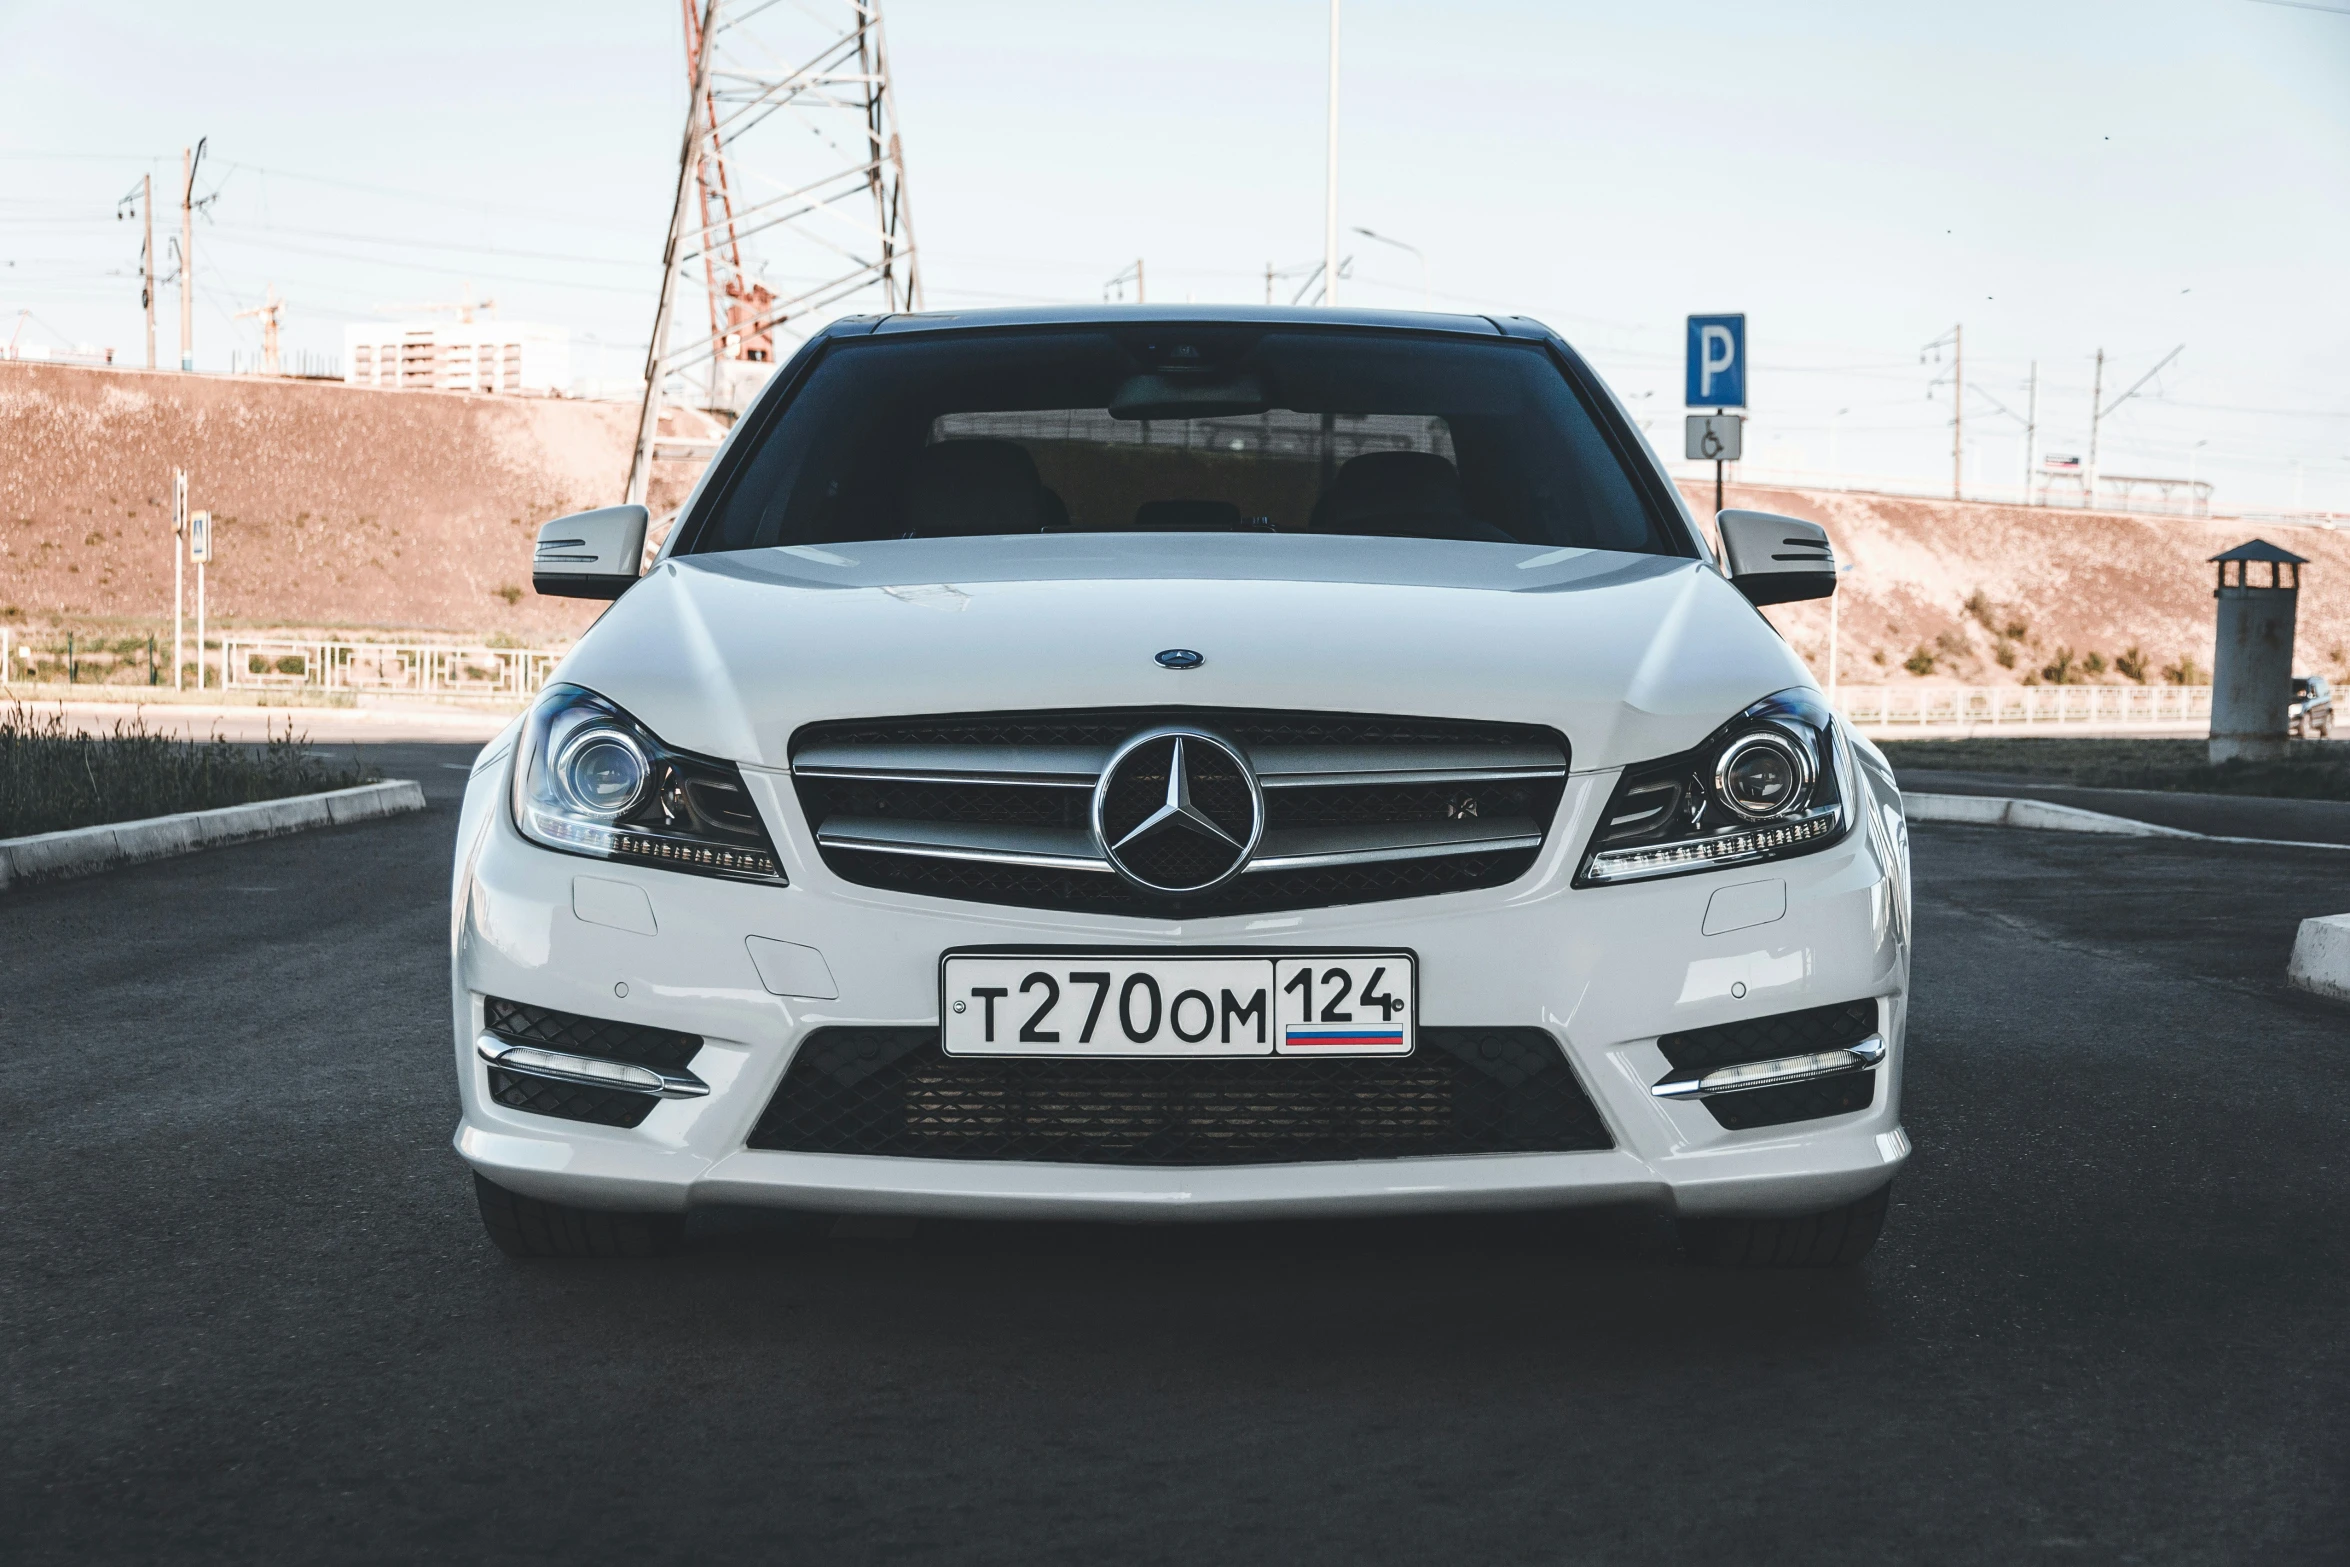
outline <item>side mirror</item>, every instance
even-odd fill
[[[1826,530],[1813,522],[1762,512],[1731,509],[1718,512],[1717,521],[1733,585],[1756,606],[1827,597],[1835,592],[1838,571]]]
[[[539,529],[533,564],[533,588],[540,595],[617,600],[639,577],[650,512],[643,505],[629,504],[582,512],[550,521]]]

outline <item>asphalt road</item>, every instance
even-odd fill
[[[697,1215],[684,1256],[649,1264],[515,1264],[488,1246],[448,1139],[455,1114],[444,1015],[447,845],[464,752],[410,746],[383,758],[428,783],[429,814],[245,846],[0,896],[0,1556],[10,1561],[710,1560],[1124,1562],[2341,1561],[2350,1546],[2350,1260],[2340,1088],[2350,1017],[2284,991],[2280,972],[2298,918],[2350,909],[2350,877],[2331,854],[1938,826],[1916,831],[1920,957],[1906,1120],[1918,1147],[1875,1258],[1851,1275],[1721,1274],[1684,1264],[1664,1227],[1631,1219],[1149,1228],[926,1225],[908,1240],[856,1240],[761,1215]]]

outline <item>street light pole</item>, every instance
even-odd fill
[[[1350,231],[1383,244],[1409,252],[1418,260],[1423,280],[1423,298],[1424,308],[1433,310],[1428,262],[1425,254],[1416,246],[1372,231],[1364,227],[1356,226]]]
[[[1831,709],[1837,704],[1839,648],[1841,583],[1838,591],[1830,595],[1831,620],[1828,665],[1827,695]],[[1835,569],[1841,574],[1854,572],[1857,563],[1845,563]]]
[[[1329,0],[1329,43],[1324,285],[1323,304],[1334,308],[1338,303],[1338,116],[1340,25],[1340,0]]]

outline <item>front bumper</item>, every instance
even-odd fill
[[[492,757],[477,771],[461,828],[452,935],[455,1060],[464,1111],[455,1146],[487,1178],[528,1195],[591,1207],[668,1210],[724,1203],[914,1216],[1170,1219],[1341,1215],[1638,1203],[1686,1216],[1812,1212],[1862,1196],[1889,1180],[1909,1150],[1899,1117],[1907,977],[1907,909],[1895,835],[1871,822],[1831,849],[1777,864],[1581,891],[1570,888],[1574,859],[1614,781],[1613,773],[1572,777],[1541,862],[1511,887],[1382,904],[1186,922],[1100,917],[954,903],[848,885],[823,867],[784,780],[746,767],[791,882],[779,889],[557,854],[522,841],[502,808],[504,760]],[[1409,947],[1418,953],[1424,1024],[1538,1026],[1558,1042],[1616,1140],[1607,1151],[1184,1168],[1010,1163],[787,1153],[749,1149],[745,1142],[807,1034],[822,1026],[936,1026],[938,954],[971,945]],[[1699,1102],[1651,1093],[1673,1070],[1656,1045],[1658,1035],[1859,998],[1877,998],[1885,1053],[1867,1109],[1783,1126],[1729,1131]],[[691,1067],[709,1093],[664,1099],[633,1129],[553,1120],[496,1104],[477,1045],[486,995],[699,1034],[707,1041]],[[823,960],[788,987],[835,996],[770,994],[745,945],[754,936],[818,951]],[[1749,892],[1716,905],[1716,892],[1775,880],[1784,886],[1783,916],[1706,935],[1710,909],[1776,905]]]

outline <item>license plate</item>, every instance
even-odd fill
[[[942,959],[943,1046],[947,1054],[1127,1057],[1410,1055],[1416,1039],[1416,964],[1410,953],[1286,954],[1261,957],[1141,957],[1102,955],[947,955]]]

